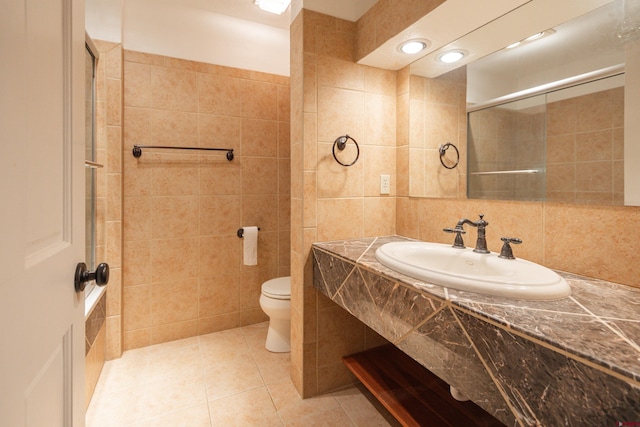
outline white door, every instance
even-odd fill
[[[84,259],[84,5],[82,0],[3,0],[0,15],[0,427],[43,426],[84,426],[84,295],[75,292],[73,282],[76,264]]]

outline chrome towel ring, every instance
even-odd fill
[[[359,157],[360,152],[358,144],[355,139],[350,136],[346,134],[337,138],[334,142],[332,149],[332,153],[334,158],[339,164],[347,167],[351,166],[356,163]],[[336,146],[340,152],[345,149],[348,140],[352,140],[355,145],[357,151],[355,159],[351,163],[347,164],[344,163],[339,160],[336,155]]]
[[[448,169],[454,169],[459,163],[460,159],[460,155],[459,151],[455,145],[449,142],[447,142],[447,143],[440,146],[439,149],[440,161],[443,166]],[[446,151],[452,146],[456,153],[456,159],[455,163],[451,166],[448,166],[443,160],[444,155],[445,157]]]

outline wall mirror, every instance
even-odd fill
[[[510,200],[534,200],[607,205],[640,205],[639,189],[629,183],[640,182],[640,175],[632,168],[640,158],[640,135],[637,118],[640,113],[640,41],[640,0],[590,1],[569,1],[556,4],[547,0],[534,0],[411,64],[410,99],[410,195],[416,197],[461,197]],[[457,143],[462,158],[457,171],[446,170],[438,160],[438,147],[448,142]],[[436,117],[417,101],[422,98],[425,88],[433,94],[445,94],[451,106],[440,110],[440,117]],[[467,55],[459,68],[438,65],[438,57],[444,50],[460,50]],[[464,105],[453,106],[455,96],[463,97]],[[548,16],[551,8],[560,10],[552,17]],[[438,132],[429,129],[435,125]]]

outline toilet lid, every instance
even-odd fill
[[[272,279],[267,281],[262,284],[262,293],[267,296],[272,298],[281,299],[290,299],[291,292],[290,287],[290,276],[289,276]]]

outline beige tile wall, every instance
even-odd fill
[[[289,274],[290,230],[290,137],[289,78],[131,51],[124,51],[124,141],[123,146],[124,186],[123,342],[124,350],[263,321],[267,318],[259,307],[260,285],[268,279]],[[258,266],[242,266],[242,241],[235,232],[244,225],[260,226]],[[235,159],[229,163],[222,153],[144,150],[140,159],[132,157],[133,144],[234,148]]]
[[[291,26],[292,151],[292,377],[302,396],[309,396],[347,384],[353,380],[339,357],[360,350],[381,341],[357,320],[329,300],[317,293],[312,285],[311,243],[318,241],[392,234],[395,230],[396,139],[396,73],[359,65],[354,62],[356,24],[303,9]],[[360,159],[351,167],[340,166],[332,156],[332,145],[337,136],[351,135],[360,145]],[[379,174],[391,175],[391,195],[381,196],[379,192]],[[354,160],[353,145],[349,144],[342,158],[344,164]]]
[[[122,106],[122,49],[120,44],[102,41],[94,41],[100,54],[97,71],[97,161],[106,167],[97,170],[97,223],[102,226],[97,230],[98,240],[97,262],[108,262],[110,269],[110,280],[107,286],[106,325],[106,360],[120,357],[122,350],[121,326],[122,322],[122,230]]]
[[[572,203],[620,205],[624,205],[624,88],[617,88],[552,103],[547,105],[547,200]]]

